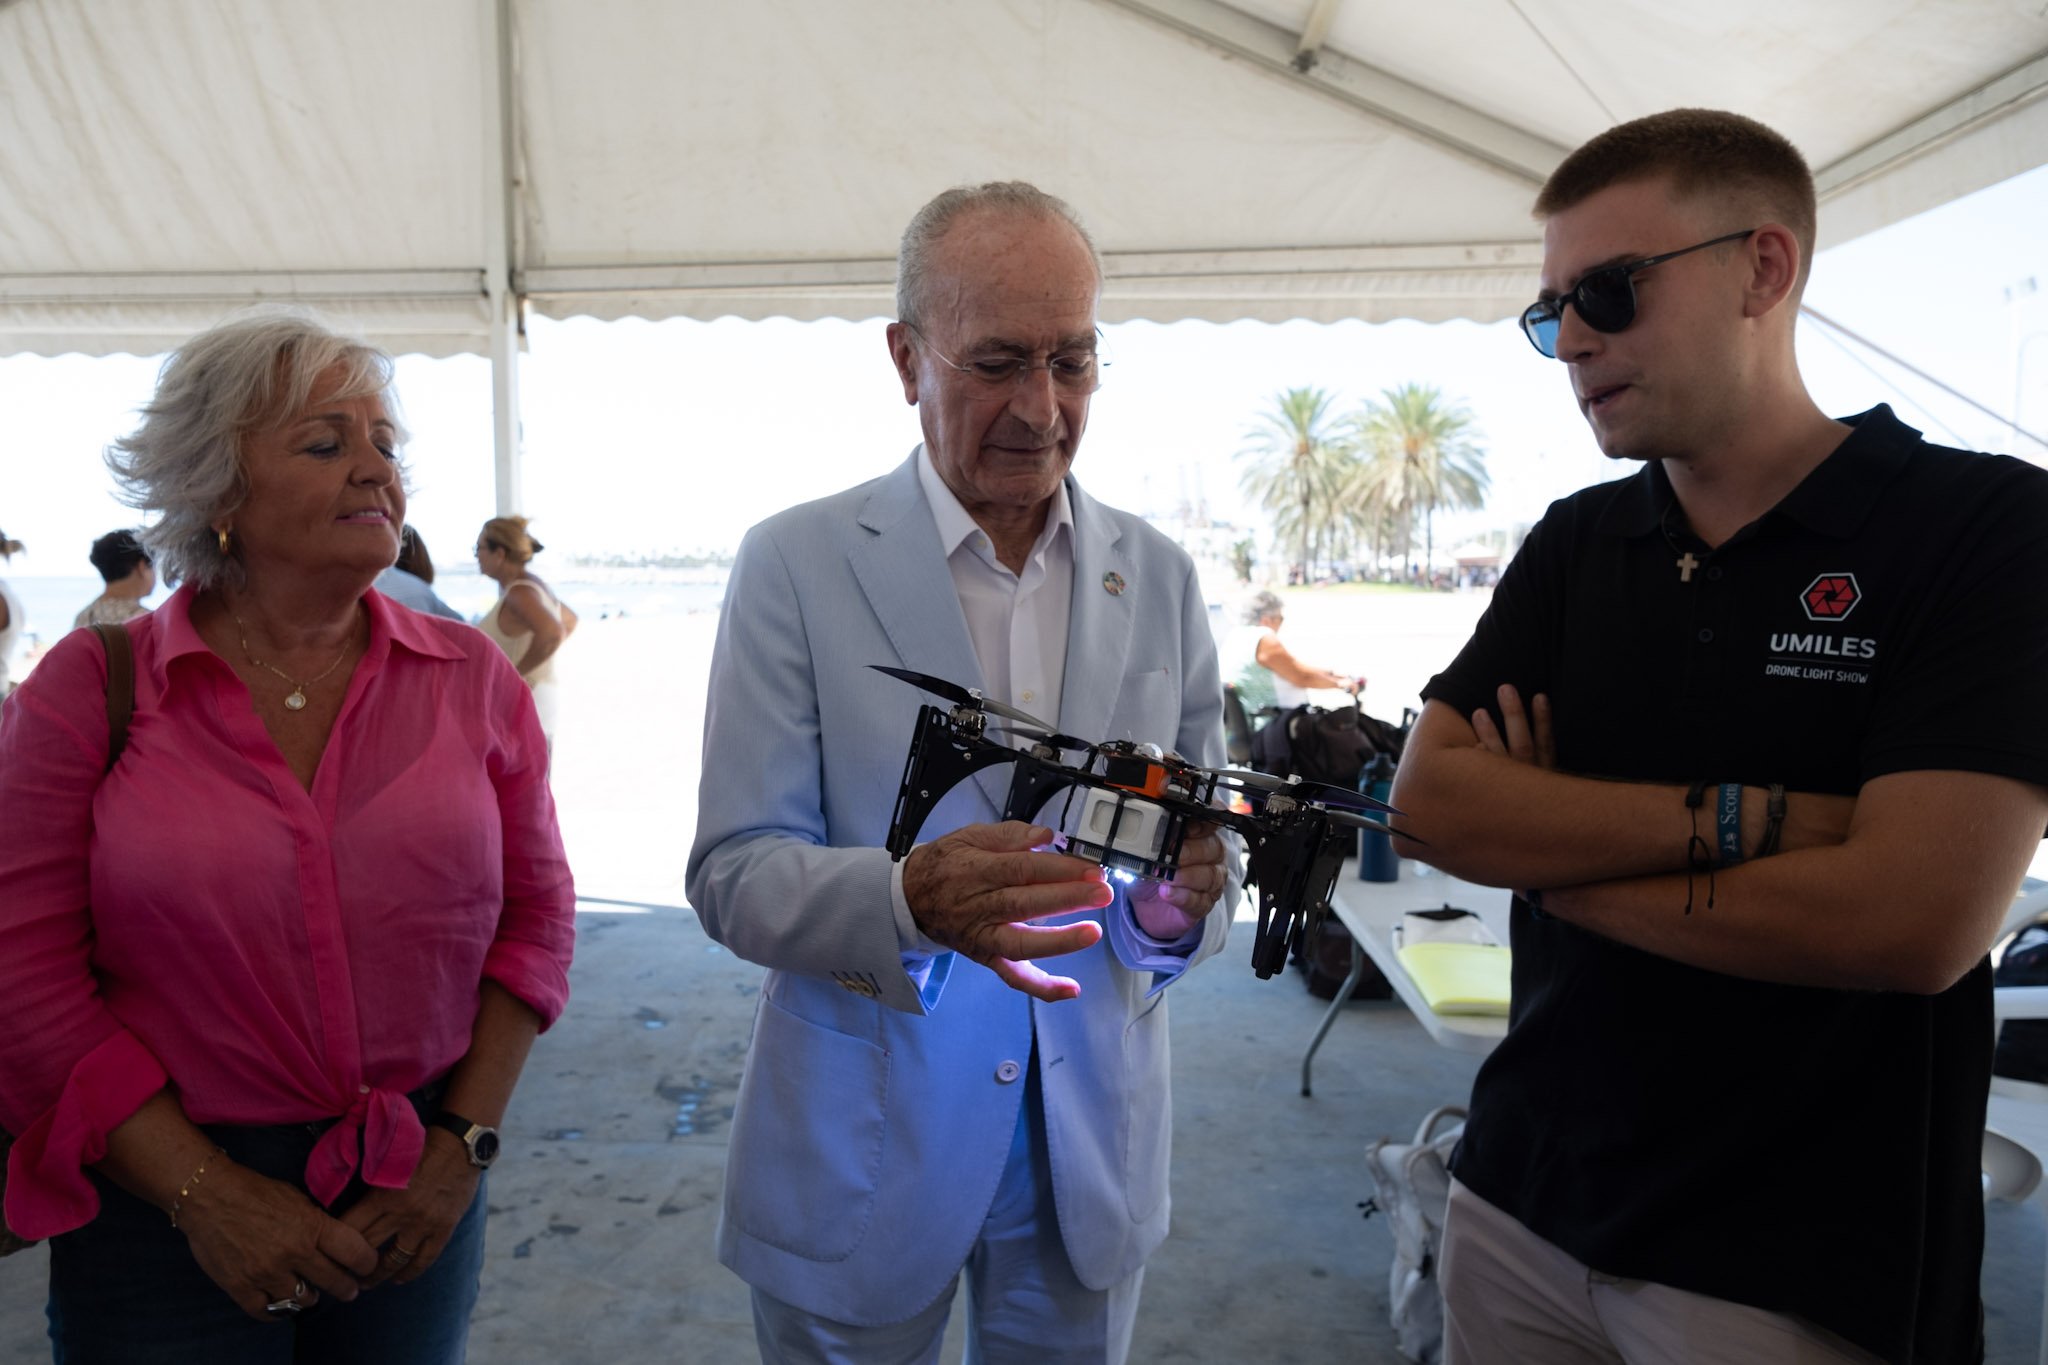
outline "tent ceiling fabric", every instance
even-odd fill
[[[958,181],[1026,177],[1074,202],[1108,257],[1105,319],[1500,319],[1532,296],[1540,253],[1528,208],[1535,184],[1563,151],[1617,120],[1684,103],[1736,108],[1778,126],[1805,149],[1823,184],[1823,242],[1841,241],[2048,161],[2048,19],[2037,0],[1731,0],[1695,7],[1650,0],[1176,0],[670,0],[178,0],[17,0],[0,6],[0,351],[156,352],[236,305],[264,297],[313,301],[405,352],[487,351],[497,136],[493,13],[510,12],[513,161],[511,286],[547,316],[858,317],[892,314],[893,250],[903,222],[935,190]]]

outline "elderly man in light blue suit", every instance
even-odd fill
[[[1100,260],[1067,206],[1025,184],[950,190],[920,212],[903,238],[891,353],[926,440],[894,473],[769,519],[747,534],[730,580],[711,675],[699,824],[687,891],[710,935],[768,971],[734,1121],[719,1239],[720,1259],[751,1284],[764,1361],[934,1361],[961,1272],[969,1277],[969,1361],[1123,1361],[1146,1258],[1167,1232],[1171,1120],[1166,985],[1223,946],[1239,891],[1235,858],[1213,826],[1192,833],[1175,882],[1117,887],[1094,865],[1042,850],[1050,829],[999,820],[1010,770],[977,773],[942,801],[901,865],[882,850],[921,696],[867,665],[892,664],[978,687],[1083,737],[1146,739],[1208,764],[1222,761],[1222,696],[1204,600],[1189,556],[1140,520],[1097,503],[1068,474],[1098,381],[1095,322]],[[1034,963],[1057,955],[1062,976]]]

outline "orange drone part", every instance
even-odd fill
[[[1111,782],[1107,784],[1148,797],[1164,796],[1168,777],[1167,769],[1160,764],[1149,763],[1145,765],[1143,782],[1137,783]]]

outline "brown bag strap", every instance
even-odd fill
[[[130,638],[125,625],[96,624],[92,627],[102,640],[107,656],[108,670],[106,692],[109,744],[106,770],[111,772],[125,748],[134,707],[135,689],[134,663]]]

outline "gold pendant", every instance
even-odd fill
[[[303,693],[302,689],[295,689],[283,702],[288,709],[295,711],[302,710],[307,704],[307,700]]]

